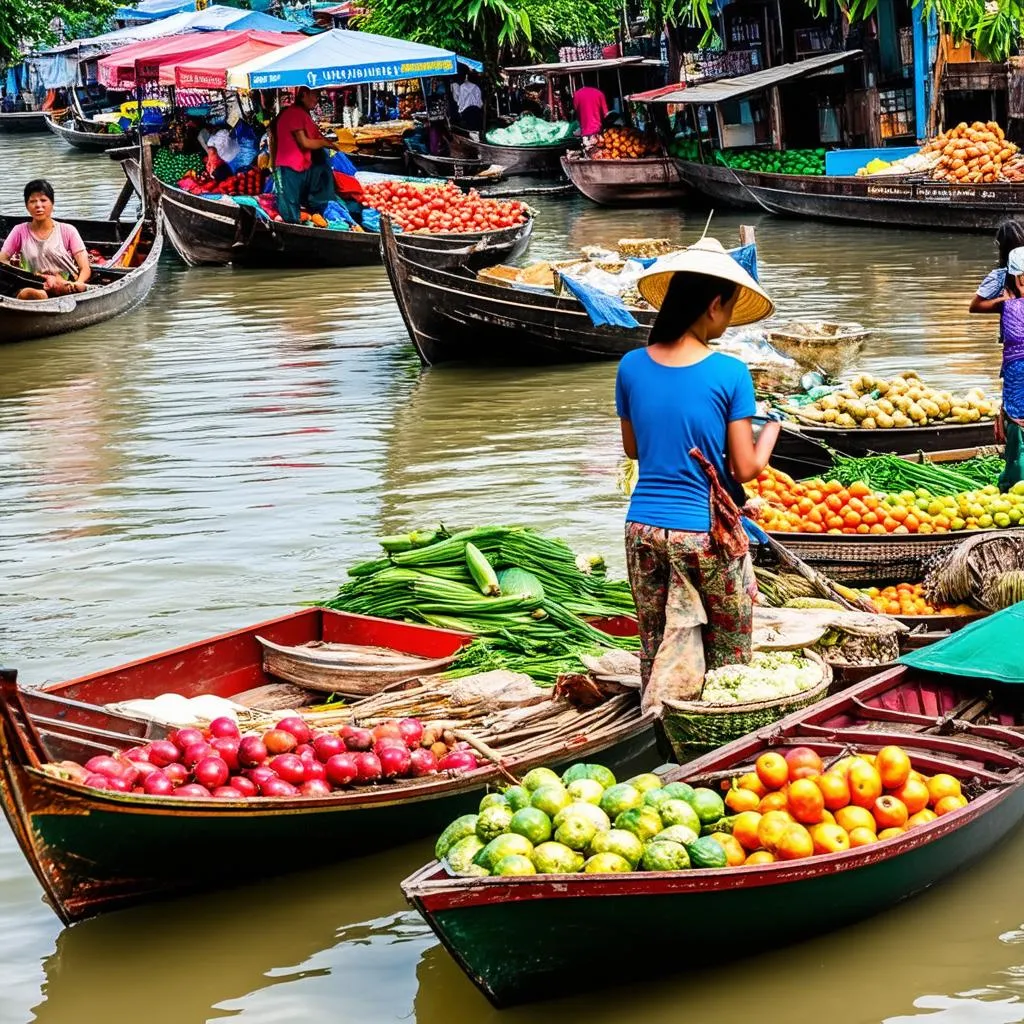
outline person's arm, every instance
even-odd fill
[[[1001,313],[1003,304],[1006,300],[1007,296],[1004,290],[1005,282],[1005,272],[1002,268],[992,271],[987,275],[979,286],[969,306],[969,313],[988,314],[994,314]]]
[[[626,419],[621,419],[620,423],[623,451],[628,458],[636,460],[638,457],[637,444],[631,421]]]
[[[745,483],[755,479],[768,464],[781,429],[781,424],[776,421],[768,421],[762,429],[756,443],[754,442],[752,422],[750,418],[729,421],[727,432],[727,448],[730,471],[738,483]]]
[[[2,248],[0,248],[0,263],[6,264],[10,264],[15,257],[20,255],[22,245],[23,241],[24,229],[22,225],[17,225],[8,235]]]
[[[615,392],[616,410],[619,417],[623,450],[627,457],[634,460],[638,458],[637,443],[631,420],[629,393],[624,377],[623,363],[619,364],[616,376]]]
[[[337,143],[322,137],[310,137],[304,129],[299,129],[293,133],[300,147],[307,150],[332,149],[337,149]]]
[[[1003,305],[1008,297],[1006,292],[992,298],[985,298],[978,294],[974,295],[969,307],[969,313],[976,314],[988,314],[1001,313]]]
[[[91,267],[88,260],[88,252],[84,249],[73,254],[78,269],[78,273],[74,280],[83,285],[91,279]]]

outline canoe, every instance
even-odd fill
[[[46,127],[55,135],[76,149],[87,152],[102,153],[112,149],[125,146],[128,141],[123,133],[110,133],[105,130],[105,126],[87,127],[90,123],[72,115],[68,115],[65,119],[60,119],[50,116],[46,117]]]
[[[465,188],[477,186],[484,187],[503,181],[505,176],[504,168],[496,165],[489,165],[484,160],[454,157],[437,156],[409,151],[408,156],[411,163],[426,176],[451,181]],[[493,173],[483,173],[489,170]]]
[[[141,221],[127,227],[121,221],[68,221],[79,230],[88,248],[100,250],[107,258],[136,242],[131,267],[94,267],[93,284],[83,293],[38,300],[20,300],[13,297],[21,287],[35,283],[27,276],[0,266],[0,343],[13,342],[65,333],[112,319],[134,308],[146,298],[155,280],[163,242],[159,225],[152,228]],[[4,237],[20,219],[0,217],[0,237]]]
[[[833,466],[830,450],[849,456],[860,457],[873,453],[890,453],[898,455],[909,455],[924,452],[987,446],[995,443],[995,424],[991,419],[965,424],[938,424],[922,427],[887,429],[838,428],[787,423],[783,428],[772,455],[772,465],[797,478],[819,475]]]
[[[267,683],[258,636],[289,647],[315,640],[389,647],[417,656],[439,658],[454,654],[470,637],[444,630],[311,608],[121,666],[32,691],[17,688],[13,671],[6,671],[0,693],[0,801],[21,848],[58,916],[66,923],[141,902],[311,867],[373,852],[439,831],[453,818],[475,808],[485,787],[502,777],[490,762],[462,775],[433,776],[336,792],[329,797],[239,801],[182,800],[101,791],[59,780],[41,771],[41,763],[67,758],[79,761],[163,732],[107,713],[101,705],[133,698],[151,698],[165,692],[232,696]],[[537,744],[527,757],[511,753],[503,764],[516,775],[542,763],[567,764],[582,757],[618,762],[649,752],[655,740],[650,721],[641,716],[635,697],[627,695],[580,715],[578,731]]]
[[[472,879],[452,878],[434,861],[401,883],[407,901],[420,913],[467,976],[495,1006],[503,1007],[614,983],[648,980],[653,974],[693,970],[805,939],[874,915],[964,869],[988,852],[1024,819],[1024,717],[1017,703],[986,695],[966,682],[928,676],[902,667],[881,674],[686,765],[665,770],[664,779],[711,785],[745,771],[762,751],[807,744],[830,762],[854,749],[870,751],[895,741],[909,752],[916,766],[928,773],[948,772],[965,782],[969,804],[899,836],[848,851],[796,861],[715,870],[597,875],[582,874]],[[671,955],[636,955],[641,950],[671,950]]]
[[[0,134],[17,133],[44,133],[47,129],[46,121],[50,112],[38,110],[31,111],[7,112],[0,113]]]
[[[478,160],[486,164],[497,164],[502,166],[507,176],[536,176],[557,178],[562,176],[561,158],[571,149],[579,148],[580,141],[577,137],[551,146],[510,146],[498,145],[472,139],[454,131],[448,140],[452,156]]]
[[[574,152],[561,157],[562,170],[579,192],[594,202],[605,205],[628,204],[646,204],[678,201],[690,195],[690,188],[683,180],[674,161],[667,157],[647,157],[631,159],[609,160],[590,159]]]
[[[202,198],[153,178],[167,235],[180,257],[190,266],[209,264],[275,268],[331,268],[380,264],[380,235],[374,232],[338,231],[267,220],[251,209],[227,199],[221,201]],[[486,232],[402,236],[401,248],[424,246],[433,250],[457,249],[486,238],[497,260],[513,259],[528,248],[534,222],[532,215],[523,225]],[[138,162],[133,158],[121,162],[127,177],[138,189],[142,183]]]
[[[992,231],[1004,218],[1024,215],[1024,184],[1004,182],[980,185],[955,185],[925,179],[900,176],[872,177],[791,175],[762,173],[678,160],[679,173],[695,192],[707,200],[745,209],[757,209],[774,215],[847,222],[875,226],[973,231]]]

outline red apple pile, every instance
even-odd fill
[[[183,728],[169,734],[167,738],[108,755],[97,755],[83,765],[68,760],[45,766],[48,772],[60,778],[99,789],[156,796],[228,799],[322,797],[340,789],[449,772],[471,771],[479,765],[469,745],[455,740],[451,733],[438,733],[415,718],[388,721],[369,729],[348,724],[339,731],[313,731],[299,715],[282,718],[275,727],[261,734],[242,735],[235,721],[226,717],[215,719],[207,729]]]

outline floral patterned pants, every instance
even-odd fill
[[[705,669],[750,661],[755,581],[749,554],[737,559],[723,559],[712,550],[709,533],[667,530],[628,521],[625,532],[626,558],[630,583],[636,606],[642,646],[641,669],[644,710],[659,708],[663,699],[688,700],[699,698]]]

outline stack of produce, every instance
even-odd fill
[[[211,191],[228,195],[241,195],[256,196],[262,193],[267,180],[270,175],[269,170],[253,168],[239,172],[211,189]]]
[[[1001,456],[978,456],[962,461],[939,464],[915,462],[889,455],[852,457],[836,454],[833,466],[824,476],[824,480],[835,480],[847,488],[857,481],[865,483],[875,492],[897,492],[924,488],[934,496],[954,496],[959,493],[997,485],[1005,464]]]
[[[922,148],[922,153],[937,153],[942,154],[933,173],[933,179],[963,184],[990,183],[1000,180],[1003,164],[1008,163],[1018,152],[1017,146],[1006,140],[1002,128],[994,121],[984,123],[979,121],[969,125],[964,121],[949,131],[941,134]]]
[[[883,535],[917,533],[925,534],[1016,526],[1024,519],[1024,483],[1016,484],[1008,494],[1001,494],[995,485],[949,495],[936,495],[926,488],[890,493],[875,493],[867,484],[858,481],[845,488],[837,480],[814,479],[800,483],[769,466],[752,483],[745,485],[748,493],[765,500],[757,519],[767,530],[779,532]]]
[[[416,717],[382,723],[372,730],[348,725],[338,731],[313,731],[301,716],[283,717],[271,730],[243,735],[235,721],[228,717],[215,719],[206,729],[184,728],[170,733],[167,737],[111,755],[97,755],[82,765],[67,760],[44,766],[44,770],[56,777],[100,789],[156,796],[230,799],[320,797],[358,785],[389,782],[446,772],[471,771],[479,765],[469,745],[427,727]]]
[[[706,703],[729,704],[770,701],[804,692],[820,684],[824,678],[821,665],[791,650],[753,651],[749,663],[726,665],[707,671],[700,699]],[[800,607],[815,607],[813,602]],[[810,603],[815,599],[803,599]]]
[[[927,152],[913,154],[900,160],[891,162],[875,157],[856,172],[857,176],[916,174],[931,171],[939,161],[940,157],[938,153]]]
[[[526,673],[539,682],[553,683],[560,673],[582,671],[579,656],[612,647],[636,651],[639,645],[637,637],[612,637],[594,628],[585,619],[636,615],[628,582],[606,580],[603,559],[577,557],[567,545],[524,528],[488,526],[450,534],[442,528],[381,539],[386,557],[351,567],[348,580],[325,606],[342,611],[415,621],[480,636],[456,662],[456,674],[502,668]]]
[[[661,150],[659,143],[654,139],[646,136],[633,128],[609,128],[600,134],[597,147],[589,154],[594,159],[631,159],[658,155]]]
[[[190,172],[195,174],[202,170],[204,165],[203,157],[198,154],[175,153],[170,149],[165,147],[157,150],[153,156],[153,172],[158,179],[167,184],[176,184]]]
[[[668,152],[670,156],[676,159],[691,161],[699,160],[700,156],[700,145],[697,139],[675,138],[668,144]]]
[[[520,201],[482,198],[475,189],[465,194],[451,182],[444,185],[421,184],[396,181],[381,181],[364,186],[365,203],[371,208],[388,215],[404,232],[421,233],[449,233],[482,232],[518,226],[527,221],[528,207]]]
[[[993,417],[999,407],[997,401],[987,398],[981,388],[974,388],[961,396],[927,386],[912,370],[890,380],[863,374],[851,381],[848,387],[823,396],[808,405],[784,407],[786,411],[813,424],[844,428],[885,429],[918,427],[942,423],[969,423]]]
[[[478,813],[464,815],[452,822],[436,841],[435,854],[450,873],[464,877],[580,873],[598,874],[731,867],[804,859],[894,838],[968,804],[957,779],[943,772],[929,778],[914,770],[909,756],[899,747],[888,745],[875,754],[851,754],[826,768],[816,751],[804,746],[760,755],[751,771],[723,784],[725,799],[712,789],[679,782],[664,784],[656,774],[642,774],[620,784],[605,766],[574,764],[560,777],[548,768],[534,768],[519,784],[483,797]]]
[[[718,162],[736,169],[766,173],[821,176],[825,174],[825,149],[795,149],[782,152],[764,149],[716,151],[714,156]]]
[[[927,597],[923,583],[904,582],[882,588],[869,587],[862,590],[880,614],[899,616],[925,616],[932,615],[955,616],[977,614],[978,609],[966,603],[953,605],[940,603],[932,604]]]

